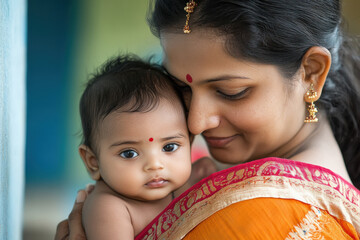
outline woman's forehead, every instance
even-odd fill
[[[161,39],[161,43],[163,50],[164,56],[163,63],[165,67],[167,67],[170,72],[172,72],[172,65],[176,64],[178,68],[183,68],[190,65],[199,64],[203,64],[206,59],[207,62],[217,60],[214,58],[223,57],[230,57],[224,48],[223,41],[213,41],[209,38],[202,38],[200,34],[193,34],[193,36],[188,36],[180,34],[165,34]]]
[[[222,44],[209,43],[209,45],[205,45],[191,46],[183,50],[186,45],[180,43],[181,48],[176,48],[177,45],[169,44],[166,43],[164,49],[164,55],[163,64],[165,68],[171,75],[180,80],[187,83],[192,83],[196,78],[196,82],[211,81],[215,81],[220,79],[239,78],[250,78],[249,75],[250,71],[257,67],[249,62],[242,61],[231,56],[224,50]]]

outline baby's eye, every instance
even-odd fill
[[[171,144],[168,144],[163,147],[163,151],[166,152],[171,152],[176,151],[179,147],[179,145],[174,143],[169,143]]]
[[[126,150],[120,153],[120,155],[121,157],[126,158],[134,158],[138,156],[138,153],[136,151],[132,150]]]

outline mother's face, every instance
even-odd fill
[[[231,163],[239,163],[264,157],[273,156],[286,157],[294,152],[299,143],[304,126],[305,110],[305,104],[303,98],[306,90],[301,81],[301,74],[296,75],[296,79],[289,85],[289,80],[284,78],[275,66],[254,63],[233,58],[224,50],[223,40],[213,35],[194,31],[189,34],[182,34],[164,33],[161,37],[161,43],[164,50],[164,67],[177,79],[178,85],[182,86],[189,113],[188,118],[188,128],[194,134],[202,134],[206,141],[210,152],[214,158],[222,162]]]

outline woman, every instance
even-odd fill
[[[340,2],[336,0],[302,1],[277,0],[271,1],[202,0],[194,1],[172,0],[157,0],[150,21],[152,29],[159,37],[164,51],[164,66],[182,91],[188,110],[188,128],[194,134],[203,134],[212,156],[219,162],[239,165],[212,175],[183,194],[146,228],[139,238],[201,239],[360,239],[360,194],[356,187],[360,189],[360,140],[359,53],[350,54],[355,51],[341,31],[341,16]],[[70,233],[82,236],[81,227],[75,223],[81,204],[77,203],[69,219]],[[66,223],[60,223],[57,236],[61,237],[69,231],[65,229]],[[80,192],[80,201],[85,198],[86,192]]]

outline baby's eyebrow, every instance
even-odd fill
[[[162,141],[166,141],[179,138],[187,138],[187,137],[186,135],[182,133],[178,133],[178,134],[172,136],[161,138]]]
[[[118,141],[120,142],[116,142],[109,146],[109,148],[122,145],[131,144],[136,144],[140,143],[137,141]]]
[[[177,133],[177,134],[170,136],[159,139],[162,141],[166,141],[174,139],[185,138],[187,138],[186,134],[181,133]],[[120,142],[116,142],[110,145],[109,148],[110,148],[123,145],[132,144],[138,144],[141,142],[137,141],[118,141]]]

